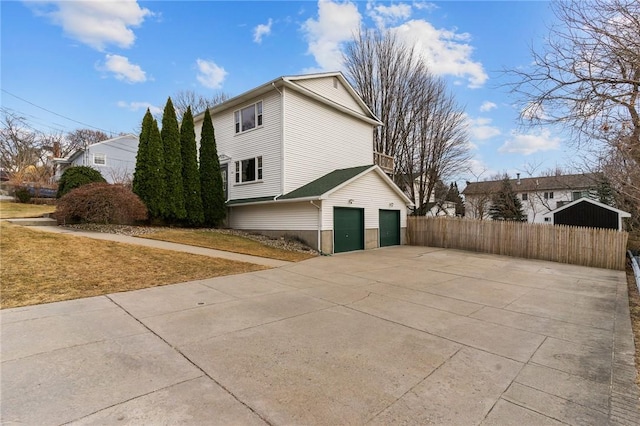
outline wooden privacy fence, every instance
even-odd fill
[[[532,259],[538,259],[587,266],[621,270],[625,269],[625,256],[628,233],[614,230],[542,224],[535,224],[507,221],[476,220],[440,217],[421,217],[409,216],[407,220],[407,238],[410,245],[450,248]]]

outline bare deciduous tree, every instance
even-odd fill
[[[635,185],[629,183],[634,171],[640,169],[640,3],[636,0],[568,0],[554,2],[552,7],[559,24],[551,28],[547,43],[540,51],[533,51],[533,68],[508,71],[518,80],[512,85],[512,90],[521,100],[523,122],[530,124],[556,124],[572,130],[572,141],[579,147],[606,154],[605,170],[612,174],[611,181],[616,191],[626,199],[635,200],[636,206],[640,204],[640,192]],[[619,170],[625,170],[627,174],[613,173]]]
[[[177,92],[171,97],[178,119],[181,120],[184,113],[190,105],[193,115],[196,115],[202,112],[206,109],[221,103],[229,99],[229,95],[221,91],[216,93],[209,97],[197,93],[192,90],[184,90]]]
[[[57,151],[55,156],[61,157],[65,157],[67,156],[76,150],[99,142],[104,141],[110,138],[110,136],[101,131],[89,129],[77,129],[68,133],[66,136],[64,144],[60,147],[59,156]]]
[[[374,151],[394,157],[394,178],[413,200],[416,205],[416,214],[425,215],[435,184],[440,179],[446,179],[462,169],[469,157],[465,119],[463,112],[447,89],[444,81],[432,75],[424,62],[413,48],[401,43],[393,32],[361,29],[345,49],[344,60],[347,76],[372,112],[383,122],[383,126],[374,131]]]
[[[4,172],[8,174],[11,178],[17,178],[22,174],[26,172],[29,167],[34,168],[40,163],[42,148],[36,132],[29,128],[24,118],[17,115],[5,109],[2,109],[2,128],[0,128],[0,166]]]
[[[78,129],[67,134],[59,133],[44,133],[32,128],[24,118],[6,109],[2,109],[2,120],[0,124],[0,167],[8,174],[15,183],[29,182],[44,183],[49,183],[55,174],[57,165],[51,160],[66,157],[82,147],[108,139],[106,133],[89,129]]]

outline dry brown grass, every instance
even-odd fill
[[[12,201],[0,201],[0,219],[19,218],[25,218],[40,217],[48,213],[53,213],[56,207],[54,205],[34,204],[17,203]]]
[[[629,301],[629,305],[636,350],[635,353],[635,362],[638,373],[636,377],[636,381],[640,386],[640,295],[637,288],[635,279],[632,268],[629,264],[626,271],[627,275]]]
[[[267,246],[259,242],[238,236],[213,231],[203,230],[181,229],[170,229],[149,234],[141,235],[141,237],[184,244],[227,251],[263,257],[295,262],[305,260],[316,256],[311,254],[285,250],[279,248]]]
[[[0,226],[0,243],[2,290],[0,297],[0,305],[3,309],[107,294],[181,282],[266,269],[259,265],[125,244],[39,231],[2,222]]]

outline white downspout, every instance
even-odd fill
[[[316,205],[313,201],[309,201],[311,202],[309,203],[318,209],[318,220],[317,239],[317,243],[318,247],[317,248],[319,253],[322,254],[321,238],[321,234],[322,220],[321,206]]]

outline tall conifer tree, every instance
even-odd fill
[[[502,182],[501,188],[492,196],[491,204],[489,212],[490,217],[494,220],[517,221],[526,221],[527,217],[523,210],[522,204],[512,187],[508,177],[506,175]]]
[[[145,202],[149,188],[148,180],[149,176],[148,168],[149,164],[148,153],[148,148],[149,140],[153,118],[148,108],[142,122],[141,132],[139,137],[138,148],[136,156],[136,164],[133,179],[132,187],[134,193],[136,194]]]
[[[201,189],[205,221],[205,224],[212,226],[219,226],[225,218],[226,214],[224,191],[215,137],[215,133],[208,108],[205,112],[201,135],[200,148],[200,169]]]
[[[182,171],[183,192],[185,201],[186,214],[185,223],[190,226],[196,226],[201,225],[204,221],[204,215],[201,194],[201,186],[198,165],[197,152],[193,116],[189,105],[184,113],[180,129],[181,143]]]
[[[164,164],[166,188],[166,193],[164,218],[169,221],[180,221],[184,219],[186,215],[182,179],[182,166],[180,142],[180,133],[174,107],[170,97],[168,99],[163,113],[162,124],[161,137],[164,150]]]
[[[150,219],[157,219],[163,217],[164,209],[165,185],[164,172],[164,152],[156,120],[152,116],[148,108],[143,119],[136,158],[136,165],[133,182],[133,192],[138,195],[147,207],[149,212]]]
[[[149,211],[149,215],[152,220],[165,217],[165,209],[166,189],[165,182],[164,151],[160,133],[157,121],[153,118],[149,134],[148,147],[148,165],[147,169],[148,175],[148,189],[147,198],[143,199]]]

